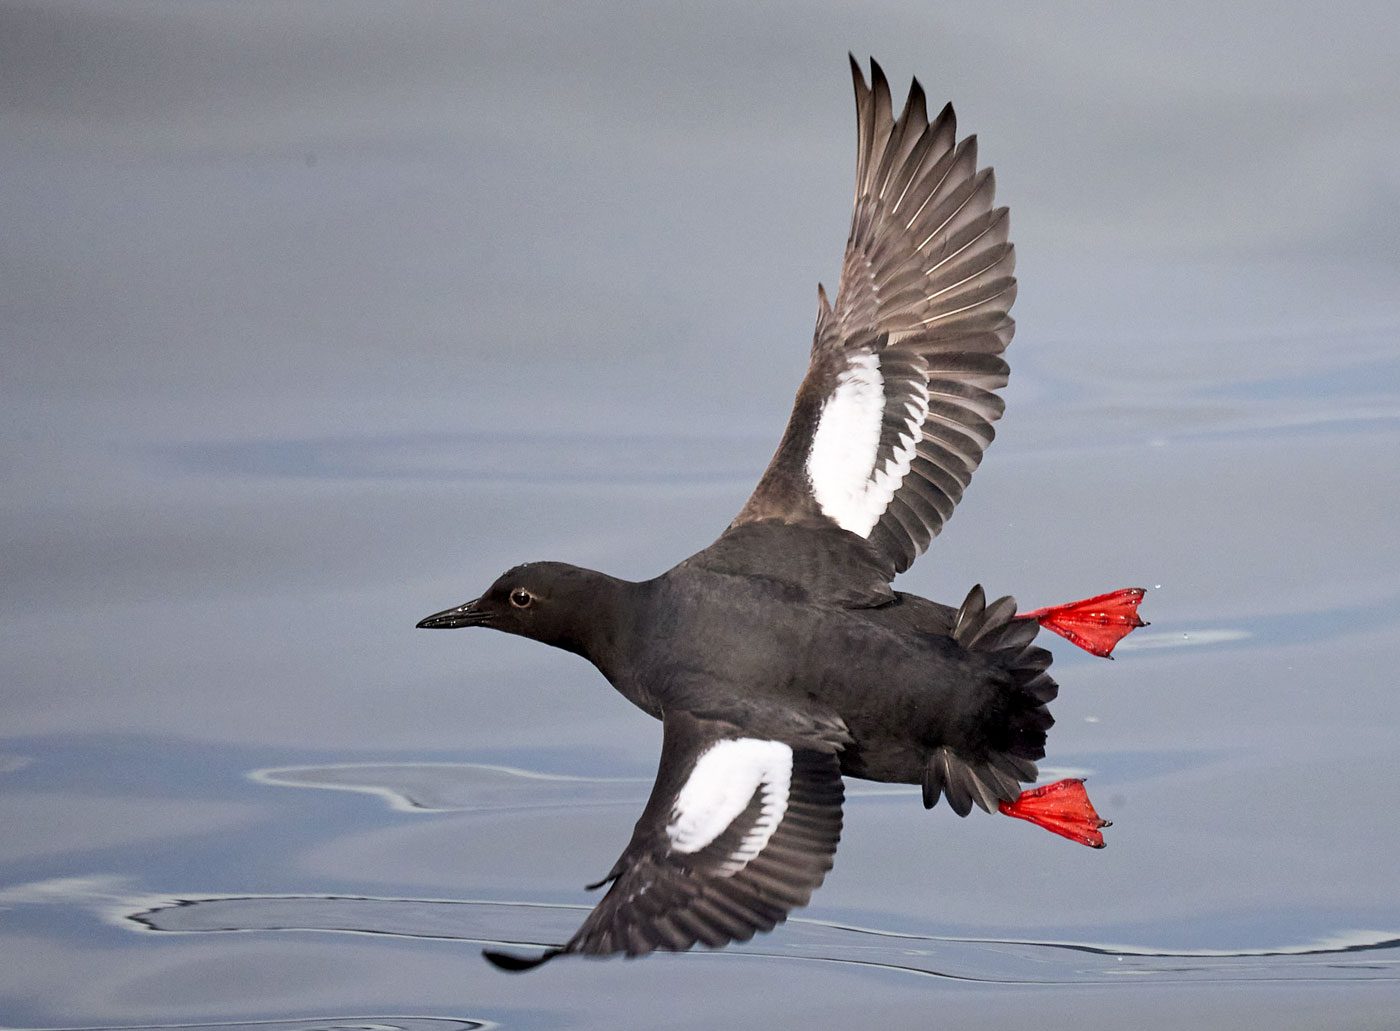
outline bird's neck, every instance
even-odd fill
[[[614,684],[618,683],[616,674],[623,667],[635,644],[638,632],[638,615],[642,610],[646,585],[597,574],[597,578],[590,586],[588,597],[580,600],[575,609],[578,618],[561,638],[550,643],[583,657],[592,663]]]

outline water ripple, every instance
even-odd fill
[[[1000,984],[1085,984],[1137,979],[1225,982],[1285,979],[1356,981],[1400,979],[1400,931],[1347,930],[1313,942],[1263,945],[1234,949],[1173,949],[1077,941],[956,937],[920,934],[795,917],[779,935],[726,950],[727,954],[757,958],[800,960],[875,966],[911,974]],[[588,906],[539,902],[315,895],[183,897],[121,914],[121,918],[150,932],[187,934],[238,931],[311,931],[458,941],[494,947],[542,947],[568,940]]]
[[[1149,945],[1050,939],[943,936],[804,917],[790,919],[780,932],[725,950],[726,956],[870,966],[913,975],[993,984],[1083,985],[1149,980],[1155,983],[1287,981],[1400,981],[1400,931],[1389,929],[1347,929],[1302,942],[1266,942],[1231,948],[1166,948]],[[540,948],[564,942],[573,933],[589,905],[536,901],[316,894],[155,894],[136,891],[120,877],[94,876],[22,884],[0,891],[0,905],[65,905],[89,910],[115,926],[148,934],[311,932],[457,942],[490,947]],[[707,953],[685,953],[687,961]]]

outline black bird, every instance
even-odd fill
[[[535,958],[486,952],[503,969],[525,970],[562,953],[639,955],[747,940],[806,903],[831,866],[842,826],[843,776],[921,785],[926,808],[944,797],[960,816],[977,807],[1027,819],[1074,840],[1101,848],[1103,825],[1077,780],[1021,791],[1036,778],[1058,685],[1049,677],[1050,653],[1032,643],[1043,624],[1101,656],[1136,625],[1140,588],[1019,615],[1009,596],[988,603],[979,585],[955,608],[891,589],[890,582],[923,552],[954,510],[993,436],[1009,371],[1002,355],[1014,333],[1009,311],[1016,289],[1006,207],[994,208],[992,171],[978,168],[975,136],[958,142],[951,105],[929,120],[924,92],[915,79],[902,113],[894,118],[887,79],[872,60],[870,85],[852,57],[858,141],[854,214],[834,306],[822,288],[810,364],[779,447],[753,494],[717,542],[652,580],[636,583],[560,563],[533,562],[508,570],[480,598],[423,619],[422,628],[489,627],[571,651],[591,661],[622,695],[664,724],[656,783],[625,852],[597,886],[612,886],[570,941]]]

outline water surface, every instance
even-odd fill
[[[1379,4],[1279,13],[1264,5],[1083,13],[975,5],[665,11],[643,25],[625,8],[386,8],[351,5],[11,5],[0,38],[6,153],[0,160],[4,584],[0,605],[0,1027],[340,1028],[850,1026],[1391,1028],[1400,1009],[1400,824],[1390,811],[1400,711],[1392,668],[1400,645],[1400,315],[1394,18]],[[948,601],[977,581],[1032,608],[1134,583],[1150,588],[1141,630],[1108,663],[1056,644],[1057,700],[1047,775],[1083,775],[1114,828],[1096,853],[1013,821],[922,810],[915,790],[852,783],[838,864],[812,904],[777,932],[719,953],[558,964],[513,978],[480,961],[481,946],[555,944],[570,934],[629,834],[654,772],[660,730],[575,658],[491,633],[420,634],[416,619],[469,597],[515,561],[548,557],[648,577],[709,542],[735,513],[772,451],[805,360],[817,279],[833,282],[848,213],[851,120],[843,53],[850,46],[956,100],[1013,209],[1022,281],[1007,418],[958,515],[901,587]]]

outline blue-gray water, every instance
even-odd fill
[[[1393,1028],[1400,1009],[1400,822],[1394,815],[1400,735],[1400,158],[1397,21],[1388,4],[1078,5],[745,5],[663,8],[519,3],[440,6],[54,3],[0,6],[0,533],[0,1027],[189,1026],[466,1028],[800,1026]],[[955,102],[1012,208],[1022,285],[1007,419],[965,503],[903,587],[948,601],[979,581],[1032,607],[1141,583],[1149,620],[1109,664],[1057,644],[1058,699],[1048,767],[1082,773],[1113,827],[1096,853],[1010,820],[924,812],[914,791],[854,784],[837,868],[799,919],[742,947],[635,962],[561,962],[521,978],[480,961],[480,943],[562,941],[630,833],[654,767],[660,731],[575,658],[491,633],[422,634],[416,619],[469,597],[515,560],[551,557],[647,577],[709,542],[736,511],[772,451],[805,362],[818,278],[833,284],[845,231],[853,154],[847,47]]]

